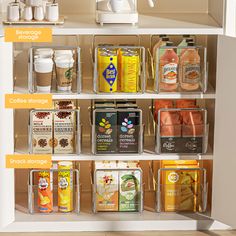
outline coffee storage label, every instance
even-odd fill
[[[169,84],[173,84],[177,83],[178,68],[178,64],[174,63],[171,63],[164,65],[162,69],[162,82]]]
[[[183,82],[186,83],[191,84],[195,84],[200,82],[200,74],[201,76],[200,68],[200,64],[188,64],[184,66],[183,67]]]

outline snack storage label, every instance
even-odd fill
[[[170,63],[165,65],[164,65],[162,69],[162,82],[169,84],[173,84],[177,83],[177,77],[178,73],[177,68],[178,68],[178,64],[174,63]]]
[[[52,95],[50,94],[6,94],[5,97],[5,108],[18,109],[35,109],[33,108],[41,109],[39,108],[47,109],[51,109],[53,106]]]
[[[52,42],[52,29],[50,28],[5,28],[5,42]]]
[[[6,155],[6,168],[25,169],[35,169],[33,168],[42,169],[50,169],[52,165],[52,156],[50,155]]]

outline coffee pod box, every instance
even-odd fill
[[[54,117],[54,154],[71,154],[75,153],[75,140],[76,120],[76,115],[75,111],[71,111],[67,110],[64,111],[63,110],[55,112]]]
[[[34,62],[34,66],[36,74],[36,81],[37,91],[40,92],[50,92],[51,90],[52,80],[53,64],[53,60],[50,58],[36,58]]]
[[[31,115],[32,117],[32,152],[35,154],[52,154],[53,152],[53,135],[52,130],[53,130],[52,126],[53,118],[53,113],[48,111],[42,111],[44,112],[38,111],[32,111]]]

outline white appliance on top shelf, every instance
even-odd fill
[[[101,24],[102,25],[106,23],[129,23],[135,25],[138,21],[138,20],[137,0],[96,0],[96,22]],[[150,7],[154,7],[156,0],[147,0],[149,4]]]

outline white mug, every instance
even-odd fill
[[[59,8],[58,3],[50,3],[46,5],[46,19],[47,21],[51,21],[53,22],[58,21],[59,17]]]
[[[124,6],[124,0],[109,0],[108,3],[108,8],[112,10],[112,11],[118,13],[116,12],[121,12],[123,10]]]
[[[9,21],[19,21],[20,17],[20,7],[18,3],[10,3],[9,5],[8,3],[7,12],[7,17]]]
[[[41,6],[36,6],[34,10],[34,19],[37,21],[42,21],[44,18],[44,14],[43,7]]]
[[[23,17],[25,21],[31,21],[33,19],[33,15],[32,8],[31,6],[25,6],[24,9]]]

